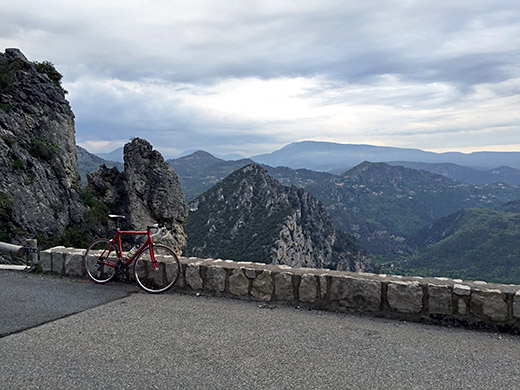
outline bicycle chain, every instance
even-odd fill
[[[116,265],[116,275],[118,280],[121,281],[128,281],[129,279],[128,270],[128,266],[124,263],[120,261],[118,261]]]

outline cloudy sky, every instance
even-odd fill
[[[468,1],[360,0],[274,0],[257,1],[241,0],[101,0],[0,0],[0,49],[17,46],[31,61],[52,61],[64,76],[63,82],[76,117],[76,142],[93,152],[106,152],[121,146],[134,136],[146,138],[166,155],[173,156],[187,150],[203,149],[221,156],[235,153],[246,156],[275,150],[291,142],[313,140],[419,148],[432,151],[520,150],[520,2],[511,0]]]

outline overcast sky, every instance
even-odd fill
[[[275,150],[291,142],[313,140],[419,148],[432,151],[520,150],[520,2],[513,0],[360,1],[304,0],[293,1],[115,0],[0,0],[0,50],[17,46],[31,61],[52,61],[64,76],[63,83],[76,118],[76,142],[93,152],[109,151],[121,146],[135,135],[147,139],[166,155],[172,156],[187,150],[202,149],[218,155],[236,153],[246,156]]]

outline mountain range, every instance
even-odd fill
[[[235,154],[222,157],[219,160],[246,160],[273,167],[288,167],[294,169],[306,169],[340,174],[364,161],[377,162],[383,162],[426,170],[449,176],[452,169],[458,166],[479,171],[491,171],[505,167],[514,168],[515,182],[519,182],[520,158],[520,152],[477,152],[469,153],[453,152],[437,153],[416,149],[357,144],[343,144],[330,142],[302,141],[289,144],[273,152],[256,155],[247,159]],[[122,162],[122,147],[107,153],[96,153],[99,157],[111,161]],[[481,182],[475,184],[484,184],[492,180],[507,180],[509,172],[500,173],[488,172],[491,176],[485,182],[478,178]],[[200,152],[195,150],[191,150],[169,160],[173,161]],[[457,177],[450,177],[459,181],[464,175],[459,173],[454,173]],[[475,175],[474,171],[469,175]]]
[[[304,189],[320,201],[331,216],[337,229],[352,235],[376,263],[383,267],[383,271],[435,275],[444,275],[442,262],[426,260],[437,259],[432,253],[439,248],[456,247],[457,238],[445,241],[439,239],[434,227],[456,217],[461,210],[472,209],[485,213],[497,210],[505,203],[520,198],[520,188],[506,183],[487,183],[494,178],[513,177],[517,170],[509,167],[486,170],[460,166],[452,163],[420,163],[406,162],[378,163],[364,162],[341,174],[334,174],[304,169],[263,166],[267,173],[286,187],[295,186]],[[249,159],[226,161],[199,150],[191,155],[168,161],[178,174],[187,199],[192,199],[216,185],[233,172],[253,162]],[[474,268],[483,272],[461,272],[458,277],[469,274],[473,278],[500,281],[508,280],[503,272],[491,272],[486,265]],[[454,180],[448,177],[462,172],[467,180],[486,184],[472,184]],[[481,253],[492,253],[499,240],[484,240],[488,248]],[[418,237],[433,245],[418,245]],[[465,218],[459,229],[467,229],[462,226],[473,219]],[[457,270],[467,269],[459,266],[449,275],[457,275]],[[467,230],[471,231],[478,225],[469,223]],[[440,175],[426,170],[440,171],[445,174]],[[402,165],[414,166],[422,169],[413,169]],[[463,240],[466,235],[455,235]],[[474,175],[481,173],[489,178]],[[444,258],[450,249],[444,250]],[[511,268],[504,267],[506,274]],[[485,263],[487,258],[477,260]]]
[[[290,144],[271,153],[257,155],[250,158],[256,162],[272,166],[284,166],[296,169],[305,168],[313,170],[340,173],[359,164],[364,161],[377,162],[408,161],[430,163],[451,163],[476,168],[493,168],[504,166],[520,169],[520,152],[475,152],[467,154],[458,152],[437,153],[414,149],[387,147],[368,145],[343,144],[327,142],[303,141]]]
[[[480,185],[482,184],[503,183],[514,185],[520,185],[520,170],[505,166],[488,169],[480,169],[472,168],[451,163],[425,163],[404,161],[388,162],[391,165],[397,165],[419,170],[422,170],[448,177],[458,181]]]

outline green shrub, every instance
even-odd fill
[[[9,74],[0,73],[0,90],[7,89],[14,81],[15,80],[13,76]]]
[[[8,147],[12,147],[16,142],[16,139],[12,137],[8,136],[3,136],[2,138],[5,143]]]
[[[13,168],[17,171],[19,172],[24,170],[24,161],[22,159],[18,158],[13,161]]]
[[[48,61],[38,62],[37,63],[36,61],[32,63],[35,65],[36,69],[39,73],[47,74],[48,76],[56,85],[61,87],[62,74],[56,70],[56,69],[53,63]]]
[[[0,192],[0,221],[6,220],[10,219],[11,215],[11,207],[13,203],[13,198],[10,196],[2,192]]]
[[[89,207],[92,207],[96,205],[97,201],[92,194],[88,188],[79,188],[75,190],[78,192],[79,196],[83,203]]]
[[[1,110],[7,113],[11,112],[12,108],[11,105],[4,103],[0,103],[0,110]],[[0,76],[1,78],[1,74]]]
[[[12,197],[0,191],[0,241],[7,242],[11,242],[12,234],[14,230],[14,226],[11,221],[12,209],[12,205],[14,201]]]
[[[61,245],[78,248],[86,248],[93,240],[99,236],[99,232],[107,229],[108,223],[108,208],[104,203],[94,198],[88,188],[80,188],[76,185],[71,188],[78,193],[80,198],[88,208],[84,216],[83,222],[68,226],[61,236],[47,237],[41,234],[37,237],[42,246],[47,247]]]
[[[49,161],[59,150],[60,146],[51,142],[47,137],[43,138],[36,138],[32,139],[29,148],[29,153],[34,157],[43,160]]]
[[[24,69],[28,66],[24,61],[18,58],[13,59],[4,59],[0,60],[0,90],[6,90],[10,88],[16,81],[16,73],[20,70]]]

